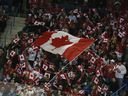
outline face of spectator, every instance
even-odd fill
[[[120,62],[118,62],[119,67],[121,65],[123,64]]]

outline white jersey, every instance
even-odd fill
[[[35,52],[32,48],[29,48],[28,51],[29,56],[28,54],[28,60],[33,61],[34,61],[37,53],[36,54],[36,50]]]
[[[121,71],[120,72],[116,71],[115,76],[117,78],[124,78],[124,74],[125,75],[127,71],[125,66],[123,65],[117,65],[117,70]]]

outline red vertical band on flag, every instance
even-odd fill
[[[88,39],[80,39],[80,41],[72,46],[68,48],[67,49],[64,53],[63,56],[69,60],[70,61],[72,61],[75,57],[80,55],[80,53],[81,53],[85,50],[90,46],[91,46],[92,43],[93,45],[94,40]]]
[[[43,44],[48,41],[51,36],[54,32],[46,32],[42,34],[32,45],[37,46],[39,46]]]

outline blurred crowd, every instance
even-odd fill
[[[8,18],[6,14],[5,15],[5,11],[0,5],[0,32],[4,32],[4,31],[6,27],[6,23]]]
[[[79,6],[81,7],[71,9],[67,11],[66,9],[55,4],[54,5],[50,4],[45,8],[40,8],[33,6],[29,8],[25,22],[25,26],[22,31],[18,33],[6,49],[7,49],[6,56],[6,62],[3,66],[3,82],[16,82],[22,84],[27,84],[31,86],[41,86],[43,94],[35,96],[109,96],[118,89],[121,88],[124,83],[128,83],[127,81],[128,75],[127,76],[128,62],[128,38],[127,40],[128,32],[128,10],[118,12],[109,10],[105,7],[99,8],[89,8],[86,3]],[[94,43],[89,49],[84,52],[72,62],[68,62],[63,56],[58,55],[54,55],[50,53],[46,52],[38,46],[32,46],[32,44],[43,32],[50,31],[48,32],[55,31],[60,31],[60,30],[71,34],[78,37],[85,38],[91,38],[96,39]],[[28,96],[24,95],[24,91],[23,86],[17,94],[21,96]],[[30,96],[33,94],[35,94],[35,89],[29,89],[34,90],[27,94]],[[121,96],[123,89],[118,94]]]

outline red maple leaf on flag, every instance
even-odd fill
[[[58,48],[62,46],[71,44],[72,42],[69,41],[68,36],[61,36],[63,37],[58,37],[54,39],[52,39],[52,41],[51,45],[56,46],[54,47]]]

